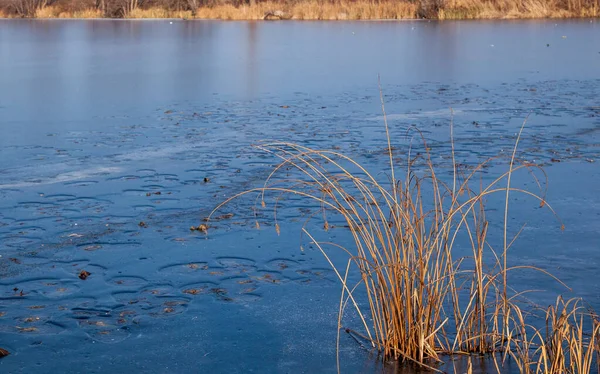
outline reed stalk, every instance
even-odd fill
[[[333,222],[343,221],[352,240],[350,246],[318,241],[305,224],[302,230],[307,239],[321,252],[336,274],[342,286],[338,322],[339,328],[347,306],[352,306],[362,322],[363,333],[358,333],[386,358],[401,360],[434,370],[447,354],[483,354],[493,356],[499,373],[507,360],[514,359],[523,373],[589,373],[597,358],[599,325],[596,319],[581,313],[580,303],[574,300],[564,302],[560,297],[556,305],[546,310],[546,332],[529,325],[530,313],[523,311],[524,292],[512,289],[509,276],[513,271],[532,270],[561,282],[545,270],[530,266],[509,264],[510,250],[521,231],[511,238],[508,233],[509,208],[512,194],[522,194],[532,198],[556,216],[555,212],[545,199],[546,176],[538,166],[518,160],[517,149],[524,125],[516,138],[508,169],[484,185],[481,176],[482,170],[500,158],[485,160],[468,171],[459,170],[455,159],[453,138],[451,176],[434,164],[425,139],[417,132],[425,151],[413,155],[410,151],[402,171],[395,159],[387,120],[384,119],[388,144],[387,151],[388,177],[376,176],[351,157],[334,150],[321,150],[287,142],[275,142],[258,145],[258,149],[276,156],[280,161],[261,187],[240,193],[223,202],[215,210],[246,194],[257,193],[262,210],[272,206],[274,223],[278,234],[282,223],[277,220],[278,201],[287,194],[312,201],[322,217],[324,230],[330,230]],[[501,249],[496,251],[488,239],[487,200],[496,195],[504,198],[504,223]],[[540,191],[531,191],[516,187],[512,182],[515,173],[526,173],[534,179]],[[339,253],[344,254],[348,259],[339,266]],[[269,203],[270,194],[276,195],[274,205]],[[586,326],[591,328],[591,336],[583,333]],[[465,241],[471,247],[465,255]],[[557,217],[558,227],[565,228]]]

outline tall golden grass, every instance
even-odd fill
[[[58,18],[60,11],[57,7],[49,6],[45,6],[37,9],[36,8],[34,17],[37,18]]]
[[[173,18],[189,19],[193,18],[191,11],[173,11],[156,7],[147,9],[137,8],[125,14],[125,18],[136,19],[150,19]]]
[[[172,10],[166,6],[156,5],[150,8],[137,8],[110,13],[120,15],[126,18],[164,18],[242,20],[263,20],[266,14],[282,11],[286,19],[305,20],[366,20],[389,19],[416,19],[424,16],[440,19],[487,19],[600,17],[600,3],[595,0],[431,0],[435,5],[424,12],[424,1],[392,0],[375,1],[371,0],[337,0],[333,1],[311,0],[289,1],[278,2],[269,0],[236,6],[226,1],[218,1],[214,5],[201,7],[195,11],[187,10]],[[99,18],[105,16],[101,11],[94,9],[80,10],[71,10],[70,5],[59,0],[52,5],[40,7],[31,16],[38,18]],[[10,17],[16,15],[0,8],[0,17]]]
[[[264,18],[265,13],[274,9],[269,2],[262,2],[252,6],[245,6],[236,7],[230,4],[217,5],[213,7],[201,7],[196,12],[195,17],[199,19],[209,19],[232,20],[260,20]]]
[[[204,7],[197,10],[195,18],[206,19],[239,20],[259,20],[264,19],[265,15],[270,12],[281,11],[291,19],[302,20],[349,20],[372,19],[415,19],[417,7],[414,3],[402,2],[376,2],[360,0],[353,2],[342,1],[337,3],[319,2],[311,0],[284,4],[273,2],[260,2],[252,6],[245,5],[238,7],[228,4],[211,7]]]
[[[513,19],[536,18],[562,18],[585,17],[596,17],[600,16],[600,3],[593,1],[549,0],[452,0],[439,9],[437,19]]]
[[[517,364],[521,373],[530,374],[562,373],[567,374],[588,374],[600,372],[600,365],[598,361],[600,349],[600,322],[595,314],[583,307],[583,300],[574,298],[565,301],[562,297],[558,297],[555,305],[548,307],[545,312],[545,329],[527,329],[522,315],[518,316],[517,322],[520,326],[518,331],[513,331],[519,340],[509,352]]]
[[[225,4],[199,8],[196,13],[196,18],[205,19],[240,20],[259,20],[264,18],[265,14],[279,10],[286,14],[288,18],[296,20],[339,20],[418,19],[420,14],[419,2],[401,1],[382,1],[378,2],[366,0],[325,2],[314,0],[304,0],[296,2],[259,2],[253,5],[244,5],[237,7],[230,4]],[[441,3],[440,8],[432,17],[439,19],[489,19],[544,18],[595,17],[600,16],[600,5],[593,1],[584,1],[564,0],[535,0],[454,0]]]
[[[453,171],[450,180],[439,177],[423,138],[423,153],[408,156],[404,170],[398,170],[387,124],[385,120],[388,148],[386,158],[389,165],[389,177],[378,178],[352,158],[336,151],[315,149],[287,142],[273,142],[256,147],[281,159],[262,187],[243,192],[224,201],[215,210],[248,193],[257,193],[262,208],[266,209],[269,193],[274,194],[273,215],[275,229],[279,234],[281,222],[277,220],[278,202],[287,194],[313,201],[320,212],[324,229],[330,230],[335,219],[344,221],[354,244],[347,248],[337,243],[320,242],[303,226],[303,234],[322,252],[342,284],[338,325],[341,329],[342,318],[348,305],[353,306],[362,323],[363,332],[352,332],[367,341],[387,358],[399,359],[435,370],[445,354],[486,354],[493,358],[499,373],[507,359],[513,358],[524,373],[588,373],[599,352],[598,336],[599,326],[595,316],[582,310],[577,300],[560,301],[546,311],[547,331],[536,327],[529,311],[522,309],[525,290],[514,290],[508,280],[511,273],[517,271],[534,271],[559,281],[544,270],[522,265],[509,265],[509,251],[518,235],[508,236],[509,204],[511,194],[524,194],[555,214],[545,199],[545,174],[535,165],[520,161],[516,156],[520,131],[506,171],[484,186],[478,177],[493,159],[487,160],[467,172],[458,169],[452,144]],[[496,194],[504,200],[502,243],[493,246],[487,239],[489,224],[486,218],[486,201]],[[539,187],[538,193],[513,186],[514,173],[529,173]],[[347,254],[347,262],[341,265],[332,256],[332,250]],[[470,243],[469,254],[460,253],[459,243]]]
[[[46,6],[35,10],[35,18],[50,19],[54,18],[71,19],[88,19],[103,18],[103,14],[101,10],[92,8],[88,9],[73,11],[66,11],[54,6]],[[190,19],[194,18],[191,11],[174,11],[156,7],[147,9],[137,8],[125,14],[123,18],[134,19],[162,19],[169,18]],[[0,18],[2,15],[0,12]]]
[[[72,12],[63,10],[57,7],[53,6],[47,6],[36,9],[35,14],[35,18],[51,19],[53,18],[72,19],[88,19],[103,18],[103,15],[101,11],[97,9],[91,9],[77,10]]]

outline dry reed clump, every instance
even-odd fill
[[[124,18],[133,19],[163,19],[174,18],[189,19],[193,18],[191,11],[173,11],[157,7],[147,8],[149,9],[136,8],[130,11],[125,14]]]
[[[298,3],[293,7],[292,14],[295,19],[344,20],[342,19],[353,20],[394,19],[412,19],[416,18],[417,10],[417,5],[412,3],[404,2],[377,2],[365,1],[347,2],[343,1],[338,3],[326,3],[322,6],[315,2]],[[320,14],[317,10],[321,8]]]
[[[423,17],[443,19],[554,18],[583,17],[600,17],[600,3],[596,0],[429,0],[410,1],[406,0],[395,1],[347,0],[332,1],[312,0],[286,1],[281,2],[271,1],[244,3],[237,3],[226,0],[208,3],[195,10],[178,11],[173,9],[173,3],[154,1],[148,4],[151,8],[133,6],[134,2],[126,2],[127,6],[120,7],[118,2],[109,2],[114,9],[104,14],[98,10],[81,8],[82,4],[75,3],[69,0],[54,0],[51,5],[28,6],[23,9],[0,5],[0,17],[24,16],[42,18],[93,18],[117,16],[127,18],[163,18],[243,20],[263,20],[267,14],[276,14],[273,18],[304,20],[372,20],[395,19],[415,19]],[[24,0],[15,0],[15,3],[30,4]],[[188,6],[195,6],[195,2],[190,2]]]
[[[600,350],[600,323],[596,314],[582,306],[583,300],[575,298],[566,301],[559,295],[554,306],[549,306],[545,311],[545,327],[535,328],[527,324],[521,313],[516,313],[511,316],[516,328],[511,332],[513,340],[507,345],[506,353],[515,361],[520,372],[526,374],[588,374],[600,372],[600,365],[598,361]]]
[[[60,14],[60,10],[56,7],[52,6],[45,6],[39,8],[35,10],[35,14],[34,17],[37,18],[58,18]]]
[[[230,4],[217,5],[210,7],[201,7],[196,12],[196,18],[205,19],[240,20],[262,20],[268,12],[281,11],[291,19],[302,20],[349,20],[372,19],[416,19],[417,5],[407,2],[396,2],[386,1],[377,3],[369,1],[360,0],[353,2],[342,1],[334,3],[310,0],[284,4],[273,2],[259,2],[254,5],[244,5],[237,7]]]
[[[88,19],[101,18],[103,17],[103,13],[100,9],[96,9],[90,8],[91,9],[86,9],[73,12],[66,13],[64,12],[59,15],[59,18],[69,18]]]
[[[266,14],[281,10],[289,19],[302,20],[356,20],[411,19],[419,18],[419,3],[407,1],[384,1],[376,2],[363,0],[330,2],[326,1],[305,0],[294,2],[286,2],[282,3],[269,1],[237,6],[230,4],[221,4],[199,8],[196,12],[196,18],[205,19],[240,20],[259,20],[264,18]],[[457,19],[540,18],[595,17],[600,15],[600,6],[594,0],[494,0],[453,0],[441,4],[436,15],[438,19]]]
[[[91,8],[89,9],[79,10],[71,12],[69,11],[64,11],[59,8],[55,6],[47,6],[39,8],[35,11],[35,18],[46,19],[56,18],[69,19],[74,19],[78,18],[85,19],[98,18],[102,18],[103,14],[100,10]]]
[[[101,10],[91,8],[89,9],[79,10],[74,12],[64,11],[60,12],[56,18],[67,19],[92,19],[103,18],[103,14]],[[42,18],[41,16],[37,18]]]
[[[488,0],[454,0],[448,2],[438,10],[437,19],[502,19],[553,18],[596,17],[599,15],[600,5],[594,1],[583,0],[579,1],[569,0],[498,0],[494,1]]]
[[[509,265],[508,256],[515,239],[508,236],[509,198],[514,193],[529,196],[554,213],[544,198],[545,184],[536,172],[537,166],[519,161],[516,157],[519,135],[507,170],[484,187],[478,177],[491,160],[485,161],[468,172],[458,171],[452,150],[453,172],[450,181],[440,179],[428,151],[409,157],[401,174],[397,171],[386,121],[388,147],[389,179],[380,180],[352,158],[336,151],[320,150],[285,142],[277,142],[260,145],[259,149],[277,156],[282,160],[268,176],[263,187],[240,193],[223,202],[215,210],[243,195],[256,192],[262,208],[266,208],[268,193],[275,194],[273,207],[275,229],[279,234],[280,224],[277,220],[278,202],[287,194],[313,201],[318,208],[326,231],[336,219],[343,221],[353,239],[352,247],[343,247],[338,243],[321,243],[303,226],[303,232],[324,255],[342,284],[338,325],[340,329],[346,307],[351,304],[362,321],[364,333],[358,333],[386,357],[414,363],[434,370],[444,354],[487,354],[493,357],[499,373],[506,359],[513,358],[524,373],[589,373],[589,366],[598,358],[599,348],[598,339],[599,325],[595,317],[583,314],[578,301],[559,302],[547,310],[547,330],[536,329],[521,307],[522,291],[514,290],[508,282],[508,274],[520,270],[533,270],[552,277],[548,272],[529,266]],[[503,238],[501,245],[494,246],[487,239],[489,224],[486,218],[486,200],[498,194],[505,203]],[[514,187],[511,179],[516,172],[529,172],[540,189],[538,193]],[[340,265],[331,252],[340,251],[348,256],[346,264]],[[457,247],[459,242],[471,244],[467,254]],[[592,335],[583,334],[587,326]],[[362,299],[358,297],[359,290],[363,290]],[[354,285],[349,279],[359,279]]]
[[[274,6],[274,4],[269,2],[265,2],[263,3],[258,3],[254,6],[249,6],[245,5],[238,7],[236,7],[230,4],[218,5],[211,7],[202,7],[197,9],[195,17],[199,19],[210,19],[233,20],[263,20],[265,13],[274,9],[278,9],[282,6]]]

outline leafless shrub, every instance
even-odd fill
[[[42,9],[54,3],[54,0],[6,0],[6,8],[11,12],[13,12],[22,17],[30,17],[34,16],[37,10]]]

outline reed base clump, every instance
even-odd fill
[[[542,276],[554,277],[546,271],[530,266],[509,265],[508,255],[518,235],[508,236],[509,202],[513,193],[526,195],[556,215],[545,199],[544,171],[535,165],[520,161],[516,156],[520,133],[505,172],[483,186],[481,174],[494,159],[487,160],[466,171],[458,168],[453,151],[451,168],[442,169],[443,178],[439,176],[424,139],[425,151],[413,156],[409,152],[400,174],[388,131],[388,146],[386,158],[390,168],[388,175],[378,178],[352,158],[336,151],[320,150],[285,142],[264,144],[257,147],[278,157],[281,161],[268,176],[263,186],[234,196],[216,208],[249,193],[258,193],[259,209],[272,208],[275,228],[279,234],[280,224],[277,219],[278,204],[287,195],[312,200],[322,222],[324,231],[344,227],[353,240],[351,246],[318,241],[309,231],[307,222],[302,229],[304,236],[320,250],[334,270],[342,285],[338,325],[341,329],[343,315],[348,307],[353,308],[362,321],[363,337],[387,359],[397,359],[435,370],[446,354],[482,354],[491,356],[499,373],[507,360],[515,361],[522,373],[592,373],[599,353],[598,335],[600,324],[592,312],[584,308],[581,299],[564,300],[559,296],[555,305],[543,310],[527,307],[524,290],[517,291],[509,283],[509,274],[516,271],[537,271]],[[486,202],[494,196],[499,196],[504,203],[502,240],[498,244],[488,241],[489,222],[486,217]],[[515,187],[512,178],[515,173],[527,173],[538,183],[539,192]],[[341,266],[336,251],[348,256]],[[558,227],[565,228],[557,217]]]

